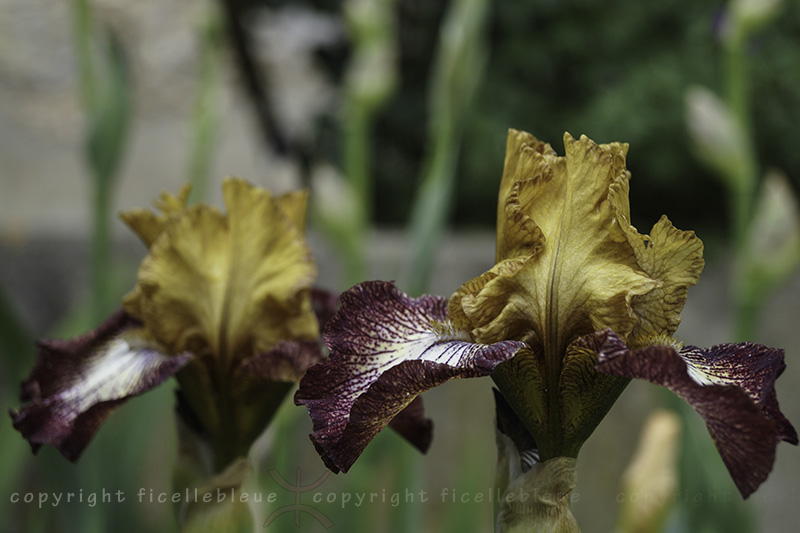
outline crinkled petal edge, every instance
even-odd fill
[[[631,350],[611,331],[605,330],[580,339],[598,353],[597,371],[625,377],[642,379],[668,388],[692,406],[704,420],[723,461],[743,497],[747,498],[766,480],[774,464],[776,446],[781,440],[797,444],[797,433],[779,410],[773,384],[783,367],[783,351],[751,343],[724,344],[705,349],[690,347],[677,351],[672,347],[660,345]],[[726,365],[729,378],[725,383],[713,383],[693,378],[693,373],[697,373],[692,361],[704,359],[709,367]],[[758,374],[762,382],[754,389],[751,383],[753,366],[747,364],[731,365],[731,362],[749,360],[759,368],[770,367],[775,370]],[[749,395],[747,391],[760,390],[759,397]]]
[[[447,319],[447,299],[435,296],[412,298],[398,290],[391,282],[373,281],[356,285],[341,296],[341,307],[325,328],[324,339],[331,353],[329,360],[309,368],[295,396],[295,403],[306,406],[313,423],[311,438],[326,465],[335,472],[348,470],[373,438],[407,408],[417,411],[405,411],[397,425],[402,428],[404,419],[416,420],[412,442],[424,451],[430,440],[430,426],[425,436],[420,409],[412,403],[419,394],[454,378],[478,377],[491,374],[496,365],[511,358],[525,343],[506,341],[490,345],[472,344],[467,333],[456,330]]]
[[[104,422],[116,409],[131,397],[147,392],[180,370],[193,356],[188,353],[169,355],[162,353],[157,345],[148,340],[140,324],[120,310],[93,331],[71,340],[51,340],[38,342],[37,362],[29,378],[22,384],[21,407],[10,411],[14,426],[31,445],[34,453],[44,444],[55,446],[69,461],[76,461]]]

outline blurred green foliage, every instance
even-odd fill
[[[631,189],[634,223],[647,229],[667,207],[674,224],[720,235],[726,221],[720,186],[692,155],[685,132],[683,92],[693,83],[719,89],[721,44],[716,33],[721,3],[684,0],[667,3],[646,3],[616,0],[601,3],[579,0],[563,2],[547,1],[493,2],[489,58],[482,86],[467,121],[458,169],[454,217],[457,225],[494,225],[496,189],[502,169],[506,129],[512,127],[527,130],[562,151],[561,138],[565,130],[575,135],[586,134],[598,142],[625,141],[632,146],[627,165],[635,178]],[[399,3],[401,85],[379,120],[374,141],[378,224],[402,224],[407,220],[410,200],[417,186],[421,158],[426,142],[425,78],[431,65],[431,45],[445,2],[407,0]],[[800,153],[794,148],[794,127],[800,116],[800,51],[793,38],[800,33],[800,5],[788,2],[780,19],[750,46],[756,149],[766,164],[783,168],[797,186],[800,175]]]
[[[599,3],[586,0],[529,0],[513,2],[491,2],[489,15],[488,60],[478,92],[464,121],[463,142],[457,168],[453,220],[458,227],[494,226],[496,191],[502,170],[507,128],[527,130],[562,152],[562,133],[585,134],[598,142],[625,141],[632,146],[627,162],[634,178],[631,192],[634,223],[647,228],[668,208],[676,227],[692,227],[705,236],[722,237],[728,219],[721,186],[694,156],[685,130],[684,95],[688,86],[701,85],[721,93],[721,18],[724,2],[680,0],[657,4],[618,0]],[[450,3],[446,0],[399,0],[396,5],[399,71],[397,88],[376,119],[371,145],[374,176],[373,211],[377,225],[404,226],[409,220],[412,203],[421,179],[429,137],[429,84],[441,22]],[[793,147],[794,126],[800,118],[800,51],[793,37],[800,34],[800,4],[785,1],[780,18],[749,44],[755,150],[765,165],[783,169],[800,189],[800,153]],[[320,118],[312,156],[338,162],[342,151],[338,110]],[[317,50],[319,63],[339,86],[351,52],[346,45]],[[303,4],[312,9],[337,13],[340,3],[327,0],[308,0]],[[252,0],[252,4],[276,9],[289,5],[287,0]]]

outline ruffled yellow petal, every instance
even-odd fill
[[[282,339],[295,340],[316,338],[319,329],[311,308],[309,291],[317,272],[308,247],[294,220],[299,218],[303,203],[298,196],[291,200],[278,200],[265,191],[238,179],[227,179],[222,186],[228,212],[227,216],[209,206],[194,206],[167,216],[160,234],[152,244],[150,254],[141,265],[138,287],[126,297],[125,310],[141,319],[161,344],[174,352],[188,350],[194,353],[211,355],[222,360],[240,360],[255,353],[267,351]],[[284,211],[283,204],[290,206],[290,214]]]
[[[448,305],[448,316],[458,329],[468,331],[473,330],[473,335],[483,336],[482,328],[496,321],[504,330],[500,335],[507,339],[518,338],[527,326],[529,321],[514,325],[517,320],[502,321],[497,315],[510,311],[512,300],[525,304],[515,297],[525,288],[514,286],[516,280],[514,276],[524,265],[528,257],[521,257],[500,262],[484,274],[465,283],[450,297]],[[508,299],[496,298],[496,294],[508,294]],[[525,310],[520,310],[523,315]]]
[[[677,328],[689,285],[696,283],[703,266],[701,241],[691,232],[677,231],[664,216],[653,228],[650,235],[642,235],[630,224],[629,186],[630,174],[626,169],[627,143],[597,144],[584,136],[577,140],[564,134],[565,156],[558,156],[551,147],[527,133],[510,130],[498,207],[496,264],[490,271],[464,284],[451,298],[448,311],[453,323],[470,332],[475,342],[491,344],[503,340],[522,340],[531,347],[497,369],[493,376],[500,390],[535,439],[544,458],[575,453],[627,384],[625,380],[599,376],[594,369],[596,353],[572,345],[576,339],[607,328],[634,345],[658,335],[671,335]]]
[[[516,182],[523,176],[533,177],[546,172],[546,163],[557,155],[549,144],[543,143],[528,133],[511,129],[508,134],[506,156],[498,200],[497,237],[497,261],[537,251],[543,239],[541,232],[525,213],[519,209],[516,197],[509,202],[509,198]]]
[[[305,230],[306,214],[308,202],[308,190],[300,190],[283,194],[277,199],[280,206],[284,213],[298,230],[301,234],[305,234]]]
[[[159,342],[173,352],[187,349],[197,354],[215,352],[220,344],[221,328],[228,264],[228,246],[225,216],[217,210],[207,206],[197,206],[188,209],[178,218],[171,221],[151,247],[151,251],[140,267],[137,287],[125,300],[124,304],[127,311],[141,319]]]
[[[614,183],[609,193],[609,200],[617,211],[617,217],[627,241],[633,250],[639,267],[650,277],[659,282],[658,286],[644,295],[638,295],[633,298],[632,307],[639,321],[630,337],[632,345],[638,346],[637,340],[656,335],[673,335],[680,322],[680,314],[688,292],[688,287],[697,283],[704,266],[702,241],[691,231],[682,231],[675,228],[665,215],[652,227],[650,235],[642,235],[630,224],[629,193],[627,180]]]
[[[120,218],[138,235],[145,245],[149,248],[162,232],[170,216],[179,214],[185,209],[190,191],[190,186],[187,184],[182,187],[177,196],[164,192],[159,199],[154,202],[156,207],[161,213],[156,213],[143,209],[137,209],[120,213]]]
[[[511,337],[526,341],[538,352],[545,350],[560,360],[569,343],[580,335],[609,327],[626,337],[636,325],[637,319],[631,307],[634,297],[645,294],[659,286],[637,263],[635,254],[620,227],[616,208],[608,200],[610,187],[616,182],[630,179],[625,167],[626,144],[597,145],[585,136],[578,141],[565,134],[566,157],[557,157],[550,147],[527,134],[512,131],[502,185],[498,229],[498,261],[514,258],[525,263],[519,270],[506,276],[496,276],[474,297],[477,303],[470,312],[462,301],[462,307],[471,321],[473,333],[479,342],[494,342],[512,331],[517,335]],[[520,331],[520,324],[528,324],[525,332]]]

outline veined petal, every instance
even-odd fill
[[[504,167],[498,199],[497,235],[496,256],[498,261],[523,254],[528,250],[536,248],[538,243],[543,240],[541,232],[533,221],[525,213],[518,209],[518,202],[508,200],[517,181],[530,178],[542,180],[548,172],[546,166],[558,156],[550,145],[539,140],[527,132],[510,129],[508,133]]]
[[[466,333],[455,330],[447,320],[447,300],[441,297],[427,296],[414,299],[396,289],[392,282],[367,282],[355,286],[341,296],[342,307],[327,326],[323,337],[332,354],[328,360],[309,369],[302,381],[294,402],[308,408],[314,428],[311,438],[326,464],[333,471],[347,471],[374,436],[387,425],[422,392],[454,378],[477,377],[491,374],[497,364],[510,358],[525,345],[519,342],[507,341],[488,346],[472,343]]]
[[[322,352],[318,341],[293,341],[285,340],[279,342],[270,350],[245,359],[236,369],[235,378],[255,377],[269,381],[286,382],[299,382],[308,368],[322,360]]]
[[[495,486],[505,487],[522,473],[527,471],[539,461],[539,451],[535,439],[498,389],[494,388],[497,445],[498,451],[498,466],[496,470]],[[510,439],[510,444],[503,437]],[[509,444],[513,445],[510,449]]]
[[[566,442],[584,443],[607,414],[630,380],[623,377],[597,372],[595,366],[597,359],[597,347],[582,339],[574,342],[567,348],[559,385],[559,403],[564,433]]]
[[[693,406],[704,420],[719,452],[742,496],[746,498],[766,479],[773,465],[777,443],[783,440],[797,445],[798,441],[796,431],[780,412],[774,390],[774,382],[783,369],[783,351],[751,343],[725,344],[706,349],[687,347],[678,352],[672,346],[652,346],[631,351],[612,331],[603,331],[587,337],[585,342],[598,346],[598,371],[631,378],[643,379],[666,387]]]
[[[762,412],[777,424],[778,439],[798,445],[798,437],[796,431],[780,411],[774,386],[777,379],[785,369],[783,350],[752,343],[719,344],[705,350],[691,345],[684,348],[679,353],[686,365],[689,376],[696,382],[702,385],[733,385],[743,390]]]
[[[311,302],[313,310],[316,316],[321,330],[323,330],[328,321],[334,316],[339,307],[339,292],[335,293],[321,288],[314,287],[311,291]]]
[[[617,221],[617,211],[608,200],[610,187],[617,180],[630,179],[625,167],[626,144],[598,145],[583,135],[578,141],[565,133],[565,157],[556,156],[552,149],[531,135],[511,130],[498,213],[498,265],[511,258],[523,262],[520,269],[490,280],[475,297],[482,302],[470,310],[463,306],[477,341],[488,343],[507,338],[523,340],[553,364],[562,357],[567,345],[581,335],[604,328],[611,328],[626,335],[632,331],[638,320],[630,306],[634,297],[645,294],[659,285],[641,269]],[[510,338],[507,324],[528,324],[525,332],[514,331]]]
[[[660,282],[654,289],[644,294],[633,296],[631,304],[638,321],[630,337],[634,343],[639,339],[661,334],[672,335],[678,328],[682,309],[688,293],[688,287],[696,284],[704,267],[703,244],[693,231],[681,231],[674,227],[665,215],[653,227],[649,235],[642,235],[630,224],[629,191],[628,179],[617,179],[609,188],[609,201],[616,210],[617,219],[628,243],[634,252],[638,265],[649,277]]]
[[[630,223],[629,188],[630,173],[626,169],[627,143],[596,144],[585,136],[577,140],[564,134],[565,156],[558,156],[550,146],[527,133],[510,129],[498,207],[497,266],[489,273],[470,281],[455,293],[450,311],[458,324],[471,332],[477,341],[487,343],[510,338],[525,341],[555,367],[569,344],[580,336],[606,328],[615,330],[623,339],[675,332],[688,287],[696,283],[703,266],[701,241],[691,232],[676,230],[664,216],[653,228],[650,235],[641,235]],[[498,267],[512,263],[519,267],[514,269]]]
[[[418,396],[389,422],[390,427],[418,449],[424,452],[429,448],[432,438],[433,421],[425,416],[422,397]]]
[[[504,401],[520,420],[533,439],[540,443],[544,442],[547,447],[547,433],[548,427],[551,422],[548,410],[548,390],[539,356],[527,347],[518,351],[511,360],[497,368],[491,377],[500,389]],[[550,449],[545,449],[544,453],[549,453]]]
[[[529,134],[510,129],[498,204],[496,265],[486,273],[462,285],[451,297],[449,311],[455,325],[470,332],[473,340],[486,344],[509,339],[523,341],[531,348],[494,373],[493,379],[539,444],[543,456],[574,455],[624,387],[626,381],[596,374],[593,355],[572,351],[574,341],[597,330],[611,329],[635,348],[641,340],[656,334],[673,334],[690,285],[695,284],[703,267],[702,244],[693,233],[676,230],[664,216],[652,229],[652,235],[641,235],[630,223],[629,187],[630,173],[626,170],[627,143],[598,144],[582,135],[578,140],[564,133],[565,156],[558,156],[551,147]]]
[[[482,275],[465,283],[452,295],[448,304],[448,313],[454,325],[459,329],[471,332],[472,336],[479,339],[488,338],[500,340],[530,337],[529,333],[532,323],[532,318],[526,298],[526,292],[517,275],[531,258],[523,256],[499,262],[493,268]]]
[[[125,310],[141,320],[158,341],[174,353],[186,350],[232,362],[230,366],[251,355],[268,351],[280,340],[310,340],[318,337],[318,325],[311,307],[310,289],[317,272],[308,247],[296,223],[305,204],[305,194],[289,195],[277,199],[268,192],[237,179],[227,179],[222,186],[228,215],[206,205],[193,206],[169,217],[140,269],[138,286],[125,300]]]
[[[37,362],[30,376],[23,384],[22,401],[26,403],[17,410],[11,411],[14,426],[28,440],[35,452],[43,444],[53,445],[69,460],[76,461],[107,417],[127,399],[150,390],[178,371],[192,358],[192,354],[165,355],[157,344],[148,338],[142,326],[122,312],[118,312],[94,331],[69,341],[41,341],[38,346]]]
[[[138,286],[124,298],[124,307],[127,312],[142,321],[155,338],[171,352],[178,352],[187,349],[199,355],[206,355],[216,350],[222,341],[220,337],[227,278],[227,233],[224,215],[215,209],[204,205],[190,207],[180,216],[172,219],[151,247],[151,252],[143,261],[138,274]]]

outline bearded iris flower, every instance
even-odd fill
[[[282,399],[310,365],[320,360],[319,323],[312,305],[312,285],[317,271],[303,233],[307,194],[299,191],[278,197],[238,179],[228,179],[222,184],[227,214],[207,205],[187,206],[188,186],[176,196],[164,193],[156,205],[160,212],[137,210],[120,215],[150,250],[139,268],[137,285],[124,299],[122,308],[95,330],[73,340],[39,342],[36,366],[23,384],[22,407],[11,411],[14,425],[36,450],[43,444],[52,445],[71,461],[76,461],[106,418],[127,399],[150,390],[174,374],[180,384],[178,410],[182,420],[208,443],[214,455],[213,472],[219,472],[238,457],[244,456],[271,418]],[[321,296],[321,313],[330,312],[330,301]]]
[[[565,156],[558,156],[551,146],[524,132],[510,130],[498,202],[496,264],[491,270],[463,284],[449,299],[433,296],[410,298],[389,282],[363,282],[341,295],[342,307],[322,333],[332,356],[307,371],[294,400],[306,406],[314,424],[311,438],[326,464],[335,471],[349,469],[371,439],[422,392],[453,378],[491,375],[497,386],[501,457],[508,463],[507,443],[513,443],[517,465],[501,476],[510,490],[516,488],[514,478],[533,468],[574,477],[574,460],[582,446],[632,377],[668,387],[702,415],[721,455],[744,498],[767,478],[779,440],[797,444],[797,434],[779,410],[773,383],[784,369],[783,351],[749,343],[727,344],[705,349],[682,345],[673,338],[689,288],[697,282],[704,265],[702,243],[693,232],[678,230],[663,216],[646,235],[630,225],[629,178],[625,163],[628,146],[619,142],[600,146],[584,136],[578,140],[564,134]],[[567,480],[554,500],[535,503],[557,508],[571,489]]]

